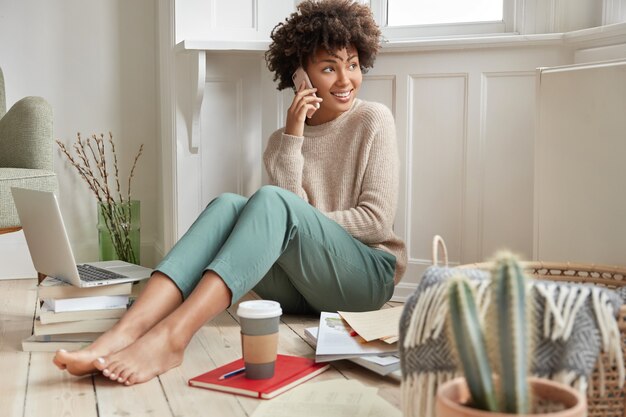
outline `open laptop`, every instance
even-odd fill
[[[77,287],[89,287],[116,284],[141,280],[150,276],[153,270],[121,261],[115,261],[93,262],[77,265],[74,258],[56,197],[52,192],[39,191],[13,187],[11,190],[33,263],[37,272],[60,279]]]

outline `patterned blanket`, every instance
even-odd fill
[[[535,351],[530,370],[534,375],[560,381],[576,387],[584,393],[588,387],[587,381],[596,364],[600,351],[607,352],[613,363],[621,373],[621,380],[624,381],[624,367],[620,341],[620,334],[615,317],[622,303],[619,293],[592,285],[560,283],[550,281],[531,280],[533,303],[534,324],[537,328]],[[434,417],[435,394],[439,385],[461,374],[448,329],[448,281],[453,275],[462,273],[468,276],[476,289],[478,309],[484,317],[490,300],[489,285],[489,274],[483,270],[457,269],[433,266],[428,269],[414,294],[407,300],[401,317],[399,347],[402,371],[402,388],[403,416],[408,417]]]

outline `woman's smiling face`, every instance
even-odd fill
[[[306,70],[312,84],[317,90],[316,95],[324,100],[320,107],[307,122],[312,125],[316,125],[328,122],[335,119],[344,112],[350,109],[362,82],[362,75],[357,51],[354,47],[350,47],[331,52],[323,49],[317,51],[309,60]]]

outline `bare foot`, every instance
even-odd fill
[[[114,381],[127,385],[145,382],[175,367],[179,366],[182,362],[185,346],[177,337],[173,336],[165,325],[158,325],[128,347],[122,350],[103,357],[99,357],[93,361],[93,366],[102,371],[103,375]]]
[[[123,349],[138,339],[129,332],[125,332],[117,326],[106,332],[90,345],[82,350],[72,352],[68,352],[64,350],[57,351],[54,357],[53,362],[60,370],[66,370],[71,374],[77,376],[93,373],[99,371],[93,365],[93,361],[99,357],[105,356]]]

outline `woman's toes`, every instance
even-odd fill
[[[110,377],[108,376],[112,373],[109,371],[110,370],[106,368],[102,370],[102,374],[106,377]]]
[[[98,357],[97,359],[93,361],[93,364],[95,368],[101,371],[104,371],[106,368],[106,362],[104,358],[102,357]]]
[[[136,381],[135,374],[133,373],[131,373],[128,377],[125,382],[125,385],[129,386],[134,384]]]
[[[109,377],[110,380],[115,381],[117,380],[117,375],[115,373],[111,373]]]
[[[122,383],[126,381],[128,378],[129,373],[127,369],[125,369],[118,372],[118,382]]]
[[[58,355],[55,355],[53,362],[56,367],[61,370],[65,370],[67,366],[66,367],[65,363],[62,363],[58,357]]]
[[[66,355],[67,351],[64,349],[58,349],[53,359],[53,363],[61,370],[63,370],[67,368],[66,361],[67,360]]]

